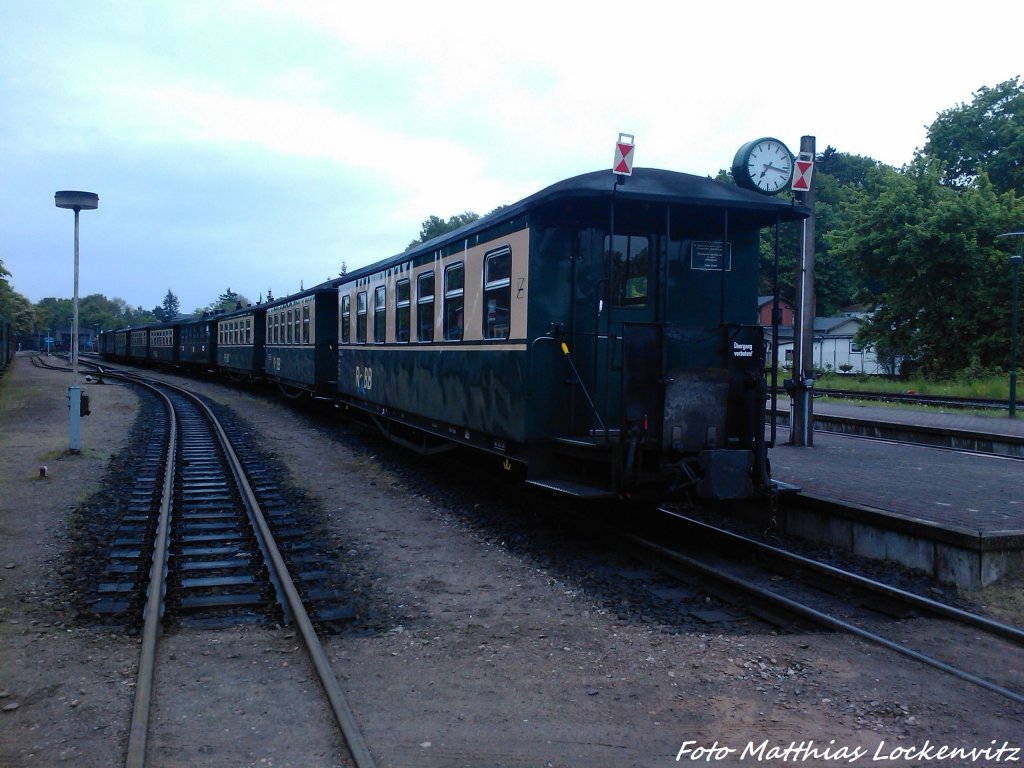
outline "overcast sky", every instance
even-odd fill
[[[172,289],[186,312],[209,304],[228,287],[255,301],[269,289],[278,297],[336,276],[343,261],[352,269],[398,253],[417,236],[423,219],[471,211],[483,214],[571,176],[610,167],[619,132],[635,135],[637,165],[713,175],[750,139],[772,134],[797,150],[802,135],[816,135],[819,151],[828,145],[900,167],[911,160],[938,112],[971,100],[973,92],[1024,73],[1024,4],[1018,0],[803,2],[598,2],[378,2],[257,0],[231,1],[0,0],[0,255],[15,289],[32,300],[73,295],[73,213],[54,207],[53,192],[70,188],[98,193],[100,209],[82,213],[80,295],[102,293],[150,309]]]

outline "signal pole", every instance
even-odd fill
[[[791,400],[790,445],[809,447],[813,445],[813,396],[814,376],[813,353],[815,305],[814,276],[815,252],[815,192],[813,180],[803,194],[803,203],[812,214],[802,222],[802,233],[800,255],[797,272],[798,326],[794,328],[794,355]],[[800,159],[814,161],[816,153],[816,140],[814,136],[802,136],[800,144]]]

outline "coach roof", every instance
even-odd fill
[[[378,271],[390,264],[441,248],[541,207],[569,199],[607,200],[649,202],[736,212],[746,225],[769,226],[779,220],[784,222],[800,220],[810,215],[809,210],[788,200],[769,197],[706,177],[655,168],[635,168],[630,177],[618,177],[609,170],[595,171],[560,181],[538,192],[453,231],[416,245],[405,252],[346,274],[344,282]]]

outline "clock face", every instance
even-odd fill
[[[772,138],[763,138],[744,144],[737,153],[732,168],[734,179],[738,185],[767,194],[776,194],[789,186],[793,172],[793,159],[787,147],[779,140]]]

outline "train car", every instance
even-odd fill
[[[264,305],[264,377],[278,384],[285,394],[298,395],[309,393],[321,397],[334,397],[336,393],[338,317],[338,281],[334,280]]]
[[[112,359],[115,354],[115,339],[116,331],[112,330],[101,330],[98,335],[97,350],[101,357],[105,359]]]
[[[387,435],[428,452],[459,442],[499,455],[506,469],[520,463],[530,484],[586,498],[682,494],[711,499],[740,498],[771,489],[763,429],[766,393],[763,332],[749,321],[756,313],[760,229],[807,216],[807,209],[706,178],[642,167],[626,178],[603,171],[570,178],[454,232],[345,276],[339,284],[337,390],[342,401],[369,414]]]
[[[128,357],[130,343],[131,329],[117,329],[114,333],[114,359],[122,360],[126,360]]]
[[[267,328],[266,308],[263,304],[240,309],[218,316],[216,322],[216,364],[218,369],[230,377],[239,380],[264,377],[266,359],[265,344]]]
[[[145,328],[148,338],[146,349],[145,360],[151,364],[176,365],[179,361],[181,323],[170,321],[150,325]]]
[[[183,318],[176,321],[179,328],[178,348],[177,361],[181,366],[205,371],[214,369],[217,364],[217,320],[215,315],[209,314],[199,318]]]
[[[141,326],[143,327],[130,328],[126,330],[127,347],[126,348],[125,359],[138,364],[145,364],[149,358],[149,326]]]

